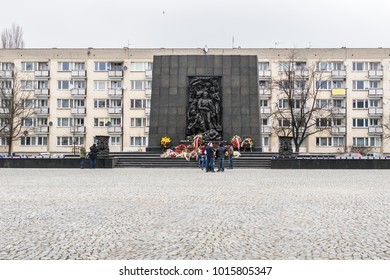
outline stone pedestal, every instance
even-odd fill
[[[282,136],[280,137],[279,138],[279,156],[286,157],[291,156],[293,152],[292,147],[292,137]]]
[[[97,142],[97,146],[98,152],[97,157],[100,158],[104,158],[109,156],[109,136],[96,136]]]
[[[159,142],[162,136],[166,135],[170,137],[173,145],[177,145],[189,135],[205,131],[211,132],[211,126],[224,140],[229,141],[235,135],[252,135],[254,142],[254,147],[261,148],[261,143],[258,84],[258,61],[257,56],[223,55],[171,55],[154,57],[149,138],[149,151],[160,146]],[[198,95],[212,101],[214,97],[213,109],[218,114],[202,116],[201,112],[196,110],[203,104],[190,102]],[[198,88],[196,83],[212,85]],[[195,106],[195,110],[191,110],[191,105]],[[202,120],[206,122],[203,129]],[[197,116],[200,120],[194,121]],[[218,96],[219,102],[215,101]],[[196,125],[192,126],[191,121]]]

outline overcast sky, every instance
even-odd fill
[[[154,0],[13,0],[2,3],[2,14],[0,18],[0,31],[16,22],[23,28],[26,48],[84,48],[88,47],[101,48],[120,48],[129,46],[131,48],[200,48],[206,45],[210,48],[227,48],[240,46],[244,48],[285,48],[298,47],[302,48],[358,47],[390,47],[390,0],[327,0],[323,1],[309,0]]]

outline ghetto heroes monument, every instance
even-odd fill
[[[253,137],[255,148],[261,148],[258,85],[258,63],[257,56],[226,55],[177,55],[155,56],[153,63],[153,74],[149,138],[149,150],[160,149],[160,138],[165,135],[171,138],[175,146],[192,135],[202,133],[211,140],[222,139],[228,141],[236,134],[242,137],[249,135]]]

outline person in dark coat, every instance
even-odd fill
[[[96,167],[96,162],[98,150],[96,146],[96,144],[93,144],[90,148],[89,156],[90,160],[90,168],[95,169]]]
[[[222,142],[220,142],[219,146],[216,151],[216,157],[218,161],[218,171],[216,172],[224,171],[224,165],[225,153],[227,152],[227,148],[224,146]]]
[[[210,142],[206,148],[206,157],[207,155],[206,162],[206,172],[210,172],[208,171],[214,172],[214,149],[211,142]]]

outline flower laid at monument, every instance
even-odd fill
[[[159,157],[164,158],[176,158],[177,154],[174,150],[170,149],[168,149]]]
[[[183,144],[181,144],[175,147],[175,151],[180,152],[184,151],[186,148],[187,147]]]
[[[248,149],[251,151],[252,151],[253,143],[253,138],[250,136],[245,136],[244,140],[242,141],[241,146],[244,150],[244,151]]]
[[[195,135],[193,139],[193,145],[195,149],[196,147],[196,149],[202,145],[203,141],[203,135],[201,134],[197,134],[199,135]]]
[[[165,149],[169,147],[171,143],[171,139],[167,136],[163,136],[160,141],[160,143]]]
[[[185,146],[184,144],[181,144],[177,146],[176,145],[175,149],[168,149],[159,157],[164,158],[183,158],[187,160],[188,161],[191,159],[196,159],[199,152],[199,148],[195,149],[192,145]]]
[[[233,154],[233,158],[237,158],[241,156],[241,153],[238,151],[234,151]]]
[[[171,149],[167,149],[159,156],[162,158],[182,158],[187,160],[188,161],[192,159],[193,159],[197,160],[201,153],[202,147],[202,146],[197,147],[199,148],[195,148],[193,144],[188,145],[186,146],[185,144],[181,144]],[[239,151],[234,151],[233,153],[233,157],[236,158],[240,157],[241,155]],[[217,148],[219,144],[218,143],[214,143],[214,148]]]
[[[234,149],[240,150],[241,144],[241,140],[240,136],[236,135],[234,135],[231,140],[231,144],[232,144]]]

